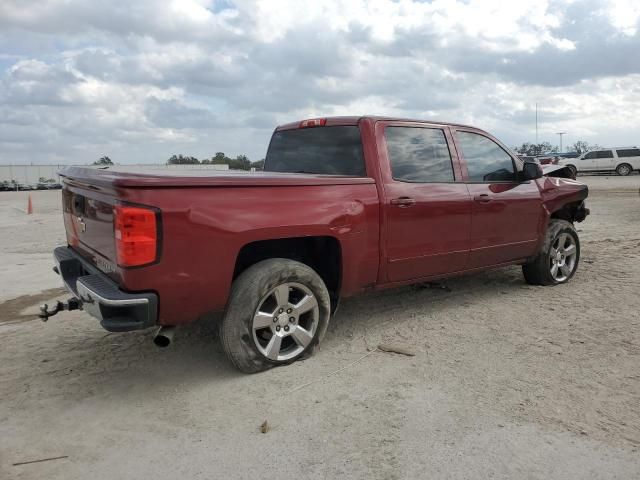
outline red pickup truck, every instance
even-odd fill
[[[160,326],[155,343],[168,345],[174,328],[211,312],[225,311],[220,327],[223,346],[234,366],[248,373],[291,362],[308,355],[321,340],[341,298],[365,292],[514,264],[521,264],[526,282],[549,286],[569,281],[578,267],[580,243],[573,224],[586,218],[587,186],[563,176],[561,168],[546,176],[539,164],[523,162],[492,135],[471,126],[379,117],[337,117],[305,120],[275,128],[261,173],[187,171],[140,174],[74,167],[64,169],[63,207],[68,246],[55,248],[55,269],[75,297],[51,310],[44,305],[41,316],[46,319],[59,310],[81,308],[97,318],[108,331],[125,331]]]

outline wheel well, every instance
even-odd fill
[[[574,202],[563,205],[561,208],[551,213],[550,219],[551,218],[559,219],[568,221],[572,223],[576,221],[580,222],[585,219],[584,210],[584,205],[582,201],[577,201],[579,202]]]
[[[307,265],[315,270],[324,282],[329,292],[331,300],[332,312],[337,308],[339,297],[342,267],[341,262],[341,248],[338,240],[333,237],[323,236],[319,237],[298,237],[267,240],[252,242],[242,247],[236,260],[233,279],[237,278],[242,272],[255,263],[271,258],[286,258],[298,261]]]

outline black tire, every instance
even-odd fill
[[[580,254],[580,247],[579,238],[573,224],[567,221],[558,219],[552,219],[548,226],[543,245],[538,255],[529,262],[522,266],[523,275],[527,283],[534,285],[556,285],[568,282],[573,276],[577,270],[579,264]],[[575,260],[570,272],[566,277],[559,280],[553,276],[551,270],[553,260],[551,254],[552,248],[563,233],[571,236],[575,245]]]
[[[567,167],[568,169],[571,173],[572,178],[575,179],[577,176],[577,168],[573,165],[568,165]]]
[[[627,176],[632,173],[633,169],[631,165],[624,163],[622,163],[616,167],[616,173],[621,176]]]
[[[283,258],[275,258],[262,261],[253,265],[246,270],[234,281],[224,317],[220,326],[220,337],[224,351],[234,366],[244,373],[254,373],[266,370],[275,366],[288,364],[311,355],[324,336],[330,317],[330,297],[324,282],[315,271],[303,263]],[[302,284],[314,295],[318,308],[318,318],[312,340],[299,354],[286,360],[273,360],[266,357],[258,348],[254,339],[253,318],[267,295],[275,288],[286,283]]]

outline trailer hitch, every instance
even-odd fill
[[[48,304],[43,304],[40,308],[40,312],[38,316],[44,323],[51,317],[64,310],[69,311],[77,310],[82,309],[82,304],[80,300],[74,297],[72,297],[65,302],[57,301],[55,307],[50,310]]]

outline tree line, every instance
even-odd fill
[[[250,161],[246,155],[239,155],[234,158],[230,158],[222,152],[217,152],[213,157],[200,160],[192,156],[187,156],[180,154],[171,156],[166,163],[173,165],[198,164],[213,164],[228,165],[230,169],[241,170],[249,170],[253,168],[257,170],[262,170],[264,165],[264,159],[257,161]],[[103,156],[98,160],[92,163],[93,165],[100,166],[109,166],[114,165],[113,161],[107,156]]]
[[[178,164],[182,165],[187,164],[199,164],[228,165],[230,169],[239,170],[249,170],[254,167],[257,170],[262,170],[264,165],[264,159],[252,162],[246,155],[239,155],[234,158],[230,158],[223,152],[217,152],[213,157],[200,160],[198,158],[191,156],[185,156],[181,154],[173,155],[167,160],[167,164]]]
[[[519,155],[536,156],[551,153],[559,153],[559,148],[557,145],[553,145],[549,142],[535,143],[524,142],[521,146],[514,147],[514,149]],[[567,150],[581,154],[592,150],[596,150],[602,148],[596,144],[590,144],[582,139],[573,144],[568,146]]]

